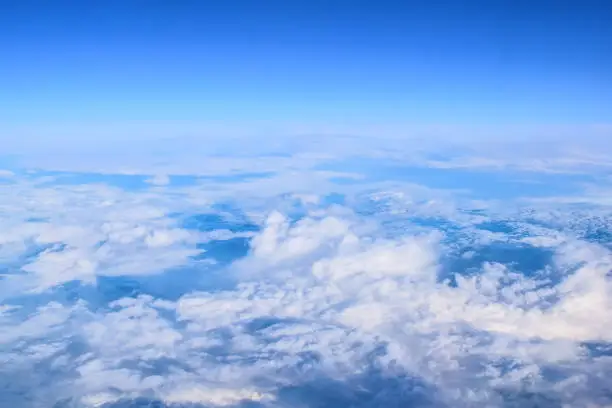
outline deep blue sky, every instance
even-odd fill
[[[606,0],[546,1],[501,0],[392,2],[379,0],[189,1],[38,1],[9,0],[0,2],[0,123],[17,124],[165,120],[246,123],[254,120],[308,122],[426,123],[430,124],[495,123],[609,123],[612,115],[612,2]]]

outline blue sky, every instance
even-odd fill
[[[304,407],[470,406],[612,407],[612,307],[612,49],[612,7],[605,1],[311,1],[0,1],[0,401],[11,407]]]
[[[228,124],[248,130],[253,122],[341,124],[358,129],[361,124],[576,124],[609,123],[612,110],[612,7],[607,1],[393,1],[182,1],[2,2],[0,13],[0,47],[4,56],[0,69],[0,118],[6,130],[24,125],[44,127],[53,124],[90,126],[104,122],[193,121]]]

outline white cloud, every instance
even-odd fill
[[[39,252],[34,258],[25,257],[17,267],[22,272],[6,276],[7,283],[25,290],[41,292],[70,281],[94,282],[97,276],[143,275],[159,273],[167,269],[183,265],[201,251],[196,248],[196,243],[206,240],[198,231],[189,231],[181,228],[177,221],[166,216],[170,205],[179,211],[184,204],[172,204],[170,198],[145,192],[141,194],[127,192],[102,186],[83,186],[47,188],[37,187],[23,183],[15,186],[16,195],[4,195],[3,200],[10,207],[5,211],[12,216],[0,234],[0,259],[16,261],[29,252]]]
[[[257,402],[266,401],[270,401],[275,398],[271,395],[265,394],[253,389],[242,389],[220,388],[212,387],[208,388],[193,386],[190,388],[178,389],[164,396],[164,401],[171,403],[201,403],[216,406],[229,406],[237,404],[244,401],[253,401]]]
[[[15,173],[13,171],[4,169],[0,169],[0,178],[10,178],[8,179],[15,177]]]
[[[15,306],[5,307],[0,323],[5,328],[0,335],[0,343],[7,344],[23,339],[40,339],[49,338],[55,330],[61,329],[71,316],[74,311],[72,308],[67,308],[56,302],[52,302],[40,307],[32,314],[23,318],[23,314],[18,314],[14,311],[20,309]]]
[[[485,265],[481,275],[459,279],[457,288],[438,282],[438,250],[435,236],[408,238],[396,242],[351,232],[353,220],[307,219],[291,227],[280,214],[272,214],[257,241],[252,256],[244,262],[293,279],[277,280],[272,275],[270,283],[245,282],[233,291],[189,293],[174,304],[166,303],[163,310],[175,310],[184,330],[172,327],[171,321],[161,315],[151,298],[128,299],[115,303],[116,310],[85,327],[85,337],[97,357],[96,370],[80,369],[83,380],[97,395],[109,387],[124,390],[127,394],[149,390],[169,402],[203,402],[222,405],[245,399],[271,398],[279,384],[299,386],[304,373],[295,370],[296,364],[305,364],[305,352],[319,356],[309,370],[321,370],[320,374],[343,382],[369,365],[368,356],[385,343],[387,351],[376,360],[386,370],[416,375],[439,388],[437,402],[469,406],[468,401],[497,405],[499,401],[492,389],[519,390],[526,380],[535,391],[552,392],[552,384],[542,376],[542,369],[555,367],[573,375],[590,376],[580,344],[584,341],[611,341],[607,313],[611,284],[592,265],[603,261],[588,250],[579,255],[572,251],[572,261],[587,263],[556,285],[543,287],[538,279],[517,274],[498,264]],[[152,361],[165,356],[190,366],[161,374],[155,385],[147,384],[140,370],[119,369],[127,360]],[[515,368],[501,369],[502,361],[512,361]],[[273,319],[255,331],[249,325]],[[315,242],[294,250],[293,242]],[[541,304],[548,295],[558,298]],[[196,386],[194,374],[205,385]],[[567,250],[561,246],[559,256],[563,257]],[[216,349],[217,357],[211,360],[211,351]],[[580,300],[591,298],[593,303]]]
[[[169,184],[170,184],[170,178],[168,175],[162,174],[158,174],[146,180],[146,182],[152,185],[159,186],[165,186]]]
[[[313,155],[290,158],[209,162],[211,172],[243,171],[255,162],[257,170],[284,170],[279,174],[255,180],[220,181],[208,180],[194,186],[157,188],[132,192],[100,185],[62,186],[30,178],[16,180],[11,191],[0,192],[0,260],[7,267],[0,283],[0,296],[11,304],[0,306],[0,342],[17,351],[0,353],[0,360],[12,362],[1,371],[0,383],[27,387],[25,376],[11,379],[10,373],[28,372],[35,366],[52,368],[59,382],[29,390],[38,402],[74,397],[90,407],[137,396],[172,403],[195,403],[232,406],[248,400],[276,406],[293,406],[282,391],[306,388],[314,399],[319,390],[317,381],[331,383],[337,395],[365,395],[380,406],[422,391],[434,404],[456,406],[501,406],[501,390],[517,395],[524,391],[550,396],[580,407],[599,401],[588,394],[602,389],[598,382],[612,371],[609,360],[590,354],[583,343],[612,343],[610,309],[612,301],[612,256],[608,247],[578,240],[578,227],[569,224],[581,221],[571,210],[555,212],[542,202],[527,214],[508,209],[509,203],[475,202],[454,191],[441,191],[403,183],[368,183],[338,187],[329,180],[339,174],[312,169],[325,157]],[[163,290],[181,285],[179,294],[163,300],[147,295],[120,299],[110,304],[70,300],[76,293],[58,290],[63,284],[76,281],[94,286],[99,277],[146,276],[186,265],[193,267],[193,276],[171,275],[159,285]],[[215,277],[191,261],[201,250],[195,245],[254,235],[247,255],[221,272],[235,284],[209,290],[206,284]],[[212,205],[229,202],[260,222],[261,232],[233,232],[226,228],[207,233],[183,229],[177,214],[219,211]],[[554,253],[530,275],[507,259],[488,259],[486,250],[499,244]],[[491,232],[478,227],[483,222],[494,221],[497,213],[500,219],[515,221],[517,232]],[[352,209],[324,204],[325,193],[343,191]],[[449,262],[467,253],[461,271],[448,267]],[[392,396],[387,381],[393,381],[399,395]],[[413,384],[423,382],[421,391]]]
[[[559,173],[590,174],[595,171],[608,171],[611,167],[612,139],[610,126],[496,126],[399,126],[365,126],[349,129],[300,131],[295,129],[258,134],[241,131],[228,132],[210,125],[199,128],[193,124],[164,123],[153,126],[149,124],[120,124],[100,126],[92,135],[92,129],[82,129],[78,137],[74,136],[75,129],[52,130],[52,125],[36,132],[36,143],[26,143],[32,130],[16,129],[11,131],[14,136],[4,144],[6,153],[15,155],[18,167],[58,171],[153,175],[149,182],[167,184],[167,175],[211,176],[244,173],[271,172],[282,173],[312,171],[321,165],[333,163],[345,159],[370,159],[390,161],[395,164],[447,169],[473,169],[491,171],[519,170],[543,173]],[[200,136],[170,137],[186,126],[191,130],[186,132]],[[354,174],[348,177],[360,177]]]

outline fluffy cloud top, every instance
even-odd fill
[[[0,398],[15,407],[114,407],[153,404],[172,406],[256,406],[267,407],[322,406],[544,406],[604,407],[611,404],[612,284],[612,236],[609,232],[612,213],[606,202],[588,200],[589,187],[577,193],[582,202],[520,197],[506,201],[472,197],[469,190],[439,188],[354,172],[318,168],[320,156],[302,156],[293,162],[281,158],[259,161],[271,174],[223,178],[201,177],[188,185],[173,185],[168,178],[152,179],[154,185],[132,190],[100,183],[62,183],[58,174],[12,174],[0,192],[0,362]]]

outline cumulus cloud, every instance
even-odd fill
[[[541,202],[536,205],[466,199],[463,192],[437,190],[406,183],[376,183],[357,178],[338,186],[331,180],[339,174],[309,169],[303,168],[250,180],[209,180],[193,186],[129,191],[102,185],[59,185],[29,177],[15,180],[12,192],[1,192],[0,277],[0,344],[0,381],[7,399],[15,407],[61,405],[111,407],[138,401],[209,406],[318,406],[331,403],[349,406],[501,406],[512,403],[523,406],[603,406],[611,403],[607,381],[612,373],[608,347],[612,342],[612,322],[607,312],[612,305],[612,248],[592,234],[609,225],[608,207],[582,209],[593,217],[585,218],[572,207]],[[344,204],[326,202],[327,193],[341,190]],[[226,254],[233,262],[213,268],[215,256]],[[101,287],[102,278],[117,278],[118,289]],[[121,289],[138,278],[139,291]],[[195,228],[185,221],[205,213]],[[18,401],[27,394],[29,403]]]
[[[244,400],[277,402],[282,389],[301,386],[313,376],[346,383],[376,367],[378,375],[418,379],[438,391],[428,397],[432,403],[457,406],[501,404],[504,393],[522,393],[527,383],[530,393],[544,393],[559,399],[567,389],[545,377],[544,370],[556,370],[564,379],[580,378],[585,389],[596,380],[587,368],[604,362],[585,355],[584,342],[610,341],[606,312],[611,288],[602,271],[610,266],[610,254],[598,246],[580,251],[560,246],[558,263],[583,265],[554,285],[518,274],[499,264],[485,264],[478,276],[458,277],[455,287],[438,279],[440,263],[440,235],[408,236],[393,241],[371,234],[361,236],[355,220],[330,217],[307,218],[293,225],[282,215],[274,212],[253,242],[251,255],[243,261],[242,269],[250,264],[271,274],[268,284],[249,276],[234,289],[217,292],[193,292],[174,302],[160,302],[149,296],[122,299],[111,304],[108,312],[94,316],[79,332],[90,350],[77,371],[84,402],[148,395],[169,402],[195,402],[216,405],[232,405]],[[418,392],[413,382],[405,381],[403,394],[415,399]],[[382,391],[362,385],[365,394]]]
[[[93,284],[98,276],[130,276],[156,274],[188,263],[191,258],[202,252],[195,245],[213,237],[198,231],[187,230],[181,227],[180,220],[166,217],[170,207],[179,211],[191,204],[172,203],[172,198],[148,193],[136,194],[102,186],[41,187],[25,182],[14,186],[15,195],[5,193],[3,201],[7,207],[4,212],[10,215],[0,235],[0,258],[6,262],[12,272],[5,274],[4,287],[10,286],[13,290],[43,292],[68,282],[75,281]],[[228,240],[233,234],[226,234]]]

